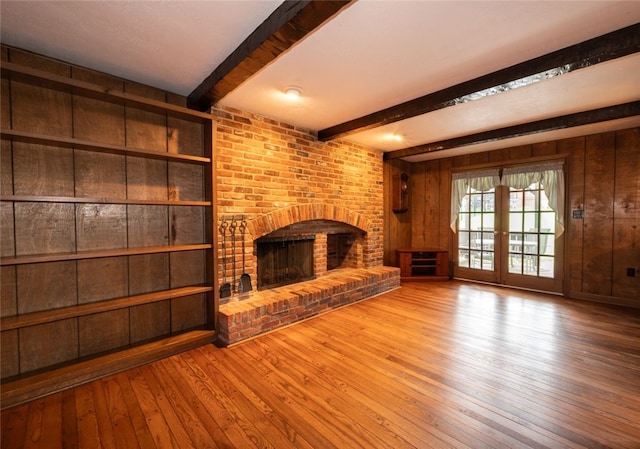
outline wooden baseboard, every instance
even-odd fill
[[[115,373],[151,362],[206,344],[213,343],[216,338],[216,332],[212,330],[194,330],[158,341],[113,353],[42,373],[32,375],[2,384],[0,396],[0,409],[5,409],[60,391],[92,381]]]

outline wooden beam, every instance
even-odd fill
[[[524,136],[539,133],[585,125],[634,116],[640,115],[640,101],[635,101],[618,105],[545,119],[541,120],[473,134],[388,152],[384,154],[384,160],[396,159],[466,146]]]
[[[188,97],[188,107],[202,111],[206,110],[299,41],[303,39],[326,21],[355,0],[320,0],[292,1],[286,0],[224,60]]]
[[[493,88],[500,89],[511,82],[551,70],[560,68],[564,73],[576,70],[621,57],[640,51],[640,23],[630,26],[509,67],[403,103],[319,131],[318,136],[319,140],[326,141],[344,137],[348,135],[396,122],[454,105],[465,101],[465,97],[474,94],[482,95],[482,91]]]

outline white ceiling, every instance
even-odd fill
[[[222,99],[220,103],[313,130],[324,129],[604,34],[640,22],[640,1],[387,1],[358,0]],[[0,1],[1,42],[185,95],[191,93],[244,39],[280,5],[281,1]],[[537,83],[348,136],[349,140],[387,151],[640,99],[640,54],[637,53]],[[640,125],[640,117],[636,117],[405,158],[415,161]],[[291,102],[281,93],[289,84],[301,87],[304,93],[298,102]],[[405,137],[402,142],[388,140],[391,133]]]

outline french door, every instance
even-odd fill
[[[460,205],[458,217],[456,276],[464,278],[552,292],[562,293],[562,239],[555,239],[556,214],[549,206],[548,198],[539,183],[535,182],[523,189],[501,186],[485,191],[476,191],[469,187]]]

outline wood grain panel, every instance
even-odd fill
[[[613,231],[613,240],[614,244],[613,253],[612,280],[612,295],[619,298],[625,298],[631,300],[632,304],[640,298],[640,237],[639,224],[636,219],[622,218],[614,220]],[[627,269],[635,269],[635,276],[632,277],[627,274]]]
[[[130,314],[131,326],[130,333],[131,343],[133,344],[157,338],[163,336],[169,335],[171,331],[170,315],[171,311],[170,306],[170,301],[164,301],[130,308]]]
[[[165,253],[157,254],[130,256],[129,271],[129,284],[130,294],[133,295],[157,291],[165,290],[169,288],[169,254]]]
[[[14,213],[14,207],[12,203],[8,202],[0,202],[0,255],[3,257],[10,257],[15,256],[16,247],[15,242]]]
[[[1,348],[0,346],[0,373],[3,380],[11,376],[15,376],[19,374],[19,357],[18,334],[17,330],[7,330],[0,333]]]
[[[0,141],[0,195],[13,195],[13,167],[12,144],[10,141],[4,139]]]
[[[612,292],[612,274],[613,254],[611,250],[613,246],[613,234],[614,174],[614,159],[609,156],[615,152],[615,133],[610,133],[586,137],[585,153],[585,189],[583,249],[583,267],[584,273],[589,275],[583,278],[583,288],[586,293],[610,296]]]
[[[203,167],[194,164],[190,164],[173,162],[169,162],[169,175],[168,179],[169,195],[169,200],[194,200],[198,201],[205,200],[203,177]]]
[[[11,81],[11,118],[12,128],[36,133],[72,137],[71,94],[29,84],[25,84],[18,81]]]
[[[122,309],[105,312],[78,318],[79,348],[79,357],[83,357],[117,349],[128,345],[129,341],[129,309]]]
[[[136,148],[166,152],[167,150],[167,129],[166,114],[155,113],[135,108],[126,107],[126,145]],[[125,82],[125,92],[164,102],[165,98],[164,92],[158,89],[129,82]]]
[[[153,199],[166,201],[168,198],[167,165],[166,161],[133,157],[127,157],[127,198],[132,199]]]
[[[205,256],[203,251],[187,251],[183,252],[170,253],[170,272],[171,288],[175,288],[190,285],[198,285],[203,283],[206,278],[204,271]]]
[[[0,316],[3,317],[12,316],[17,314],[17,301],[16,266],[2,266],[0,269]]]
[[[205,156],[203,153],[203,144],[204,138],[202,126],[197,123],[172,117],[167,117],[168,135],[168,151],[171,153],[185,154],[197,156]]]
[[[449,251],[449,259],[453,258],[452,232],[450,226],[451,200],[452,166],[452,159],[439,160],[439,202],[440,206],[438,214],[439,220],[439,237],[435,246],[437,248]]]
[[[126,161],[123,155],[99,153],[89,151],[75,150],[75,180],[76,184],[75,195],[79,197],[92,198],[102,198],[125,199],[127,190],[125,172]]]
[[[203,209],[199,207],[183,206],[179,207],[175,206],[169,206],[170,232],[170,244],[189,244],[204,243],[204,213]],[[237,233],[236,238],[239,238],[239,233]]]
[[[126,205],[101,204],[77,204],[76,208],[78,251],[106,249],[127,248],[126,232],[127,230],[126,213]]]
[[[531,145],[520,145],[522,146],[513,147],[508,149],[508,156],[507,160],[512,161],[530,158],[535,150],[535,146]]]
[[[169,242],[169,211],[167,206],[147,206],[127,205],[127,212],[128,218],[127,222],[129,247],[139,247],[167,245]]]
[[[16,255],[46,254],[64,252],[72,252],[76,250],[74,215],[74,204],[38,203],[24,202],[15,204],[16,244]]]
[[[19,314],[23,314],[69,306],[77,305],[77,290],[75,282],[68,282],[76,280],[76,263],[72,261],[66,261],[17,266],[17,290],[18,310]]]
[[[506,161],[510,160],[511,148],[504,148],[502,149],[494,150],[489,152],[488,157],[489,155],[489,162],[494,163],[506,162]]]
[[[13,143],[14,194],[19,195],[39,195],[74,196],[73,153],[71,149],[19,142]]]
[[[425,174],[424,199],[425,197],[425,213],[423,217],[424,234],[423,247],[438,247],[439,241],[439,231],[440,212],[441,208],[439,188],[440,184],[439,161],[433,161],[428,165],[429,167]]]
[[[85,96],[77,95],[73,98],[74,138],[115,145],[125,145],[125,111],[123,105],[96,100]],[[72,78],[102,86],[106,89],[114,91],[123,91],[124,85],[122,81],[108,75],[103,74],[80,68],[72,67]]]
[[[171,300],[171,332],[178,332],[199,327],[206,325],[208,319],[207,315],[206,294],[200,294],[174,299]]]
[[[126,257],[108,257],[110,258],[90,259],[77,261],[77,266],[78,274],[77,278],[78,298],[78,303],[83,304],[108,299],[124,297],[128,295],[128,261]]]
[[[19,329],[20,365],[20,372],[24,373],[73,360],[78,357],[78,324],[77,319],[68,319],[55,322]]]
[[[557,149],[558,145],[558,141],[552,141],[550,142],[538,143],[531,145],[531,156],[536,157],[551,156],[557,154],[558,150]]]
[[[614,219],[624,218],[633,219],[640,218],[640,127],[628,130],[620,131],[616,133],[614,205]],[[618,242],[624,246],[626,242]]]
[[[410,245],[407,247],[421,247],[425,246],[425,234],[428,228],[421,226],[413,226],[413,223],[422,223],[427,213],[426,209],[427,205],[424,199],[424,195],[426,195],[426,173],[429,167],[428,163],[420,164],[420,169],[412,168],[410,182],[410,196],[411,209],[410,213],[411,225],[409,228],[410,234]]]
[[[572,218],[571,210],[583,210],[584,206],[585,171],[584,173],[586,139],[582,137],[567,139],[558,142],[558,152],[565,152],[569,154],[567,172],[567,194],[566,207],[568,211],[568,221],[566,225],[566,242],[565,279],[566,289],[569,293],[582,291],[583,269],[583,250],[584,222],[582,218]]]

